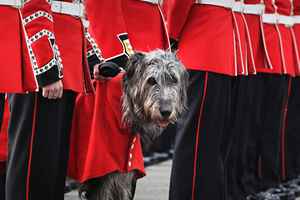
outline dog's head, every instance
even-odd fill
[[[188,74],[181,62],[177,59],[175,54],[167,51],[160,50],[156,50],[148,53],[135,53],[129,60],[126,74],[124,78],[123,89],[123,120],[127,123],[131,124],[138,123],[142,126],[149,125],[164,128],[170,123],[175,123],[186,107],[187,97],[186,91],[188,79]]]

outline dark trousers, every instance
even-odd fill
[[[259,172],[261,180],[261,189],[263,190],[277,185],[281,182],[286,180],[286,167],[284,162],[285,156],[285,144],[287,117],[288,99],[289,101],[291,78],[287,76],[277,75],[264,75],[263,79],[264,89],[264,94],[262,108],[262,130],[259,136],[259,156],[258,160],[260,168]]]
[[[232,161],[236,158],[235,168],[229,169],[234,173],[238,173],[230,180],[234,180],[232,190],[233,194],[233,199],[243,199],[247,194],[254,193],[276,186],[281,182],[285,180],[285,165],[283,161],[284,157],[284,139],[286,134],[287,106],[289,95],[289,89],[290,77],[280,75],[268,74],[260,74],[252,78],[248,85],[244,85],[240,95],[238,95],[242,102],[248,102],[251,109],[247,111],[239,105],[236,111],[237,115],[237,126],[234,130],[236,137],[231,154]],[[250,102],[246,98],[253,98]],[[243,121],[244,118],[249,121]]]
[[[255,193],[259,190],[258,187],[259,182],[257,174],[257,147],[258,149],[257,138],[261,132],[261,106],[263,98],[262,78],[260,74],[255,76],[239,77],[235,80],[232,98],[233,102],[232,110],[233,114],[231,128],[229,129],[232,134],[230,138],[228,136],[229,144],[227,148],[228,152],[225,161],[226,171],[227,193],[226,195],[227,199],[234,200],[238,199],[241,200],[246,199],[246,196],[252,193]],[[249,153],[249,151],[254,151],[254,155]]]
[[[2,123],[4,111],[5,99],[5,94],[1,93],[0,94],[0,131],[1,129]]]
[[[69,135],[71,126],[72,116],[75,98],[75,93],[65,91],[63,98],[58,100],[50,100],[42,97],[41,93],[19,94],[14,94],[9,97],[11,109],[11,117],[9,127],[9,156],[7,166],[6,200],[64,200],[64,189],[69,150]]]
[[[174,142],[176,134],[176,129],[177,131],[176,125],[172,124],[170,124],[164,131],[161,135],[155,142],[153,146],[153,151],[163,153],[169,153],[171,149],[173,149]]]
[[[0,200],[5,200],[5,182],[6,178],[5,173],[1,173],[0,176]]]
[[[3,168],[4,163],[0,162],[0,200],[5,200],[5,171],[4,173],[5,169],[4,166]],[[5,94],[0,93],[0,129],[1,131],[3,116],[4,112],[5,98]]]
[[[300,77],[297,77],[292,79],[290,87],[290,92],[288,108],[287,113],[286,136],[284,143],[285,147],[286,155],[285,159],[286,165],[286,169],[287,179],[293,179],[299,176],[300,174]]]
[[[226,138],[228,133],[228,122],[231,117],[230,111],[231,107],[232,78],[227,76],[212,73],[195,71],[190,71],[190,83],[188,91],[188,110],[179,122],[177,135],[175,145],[175,151],[171,176],[170,193],[169,200],[219,200],[224,199],[224,157],[222,151],[224,138]]]

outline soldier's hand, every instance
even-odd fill
[[[109,80],[112,78],[105,77],[101,75],[100,76],[99,65],[98,63],[96,66],[95,64],[93,71],[94,78],[95,80],[99,80],[106,81],[104,80]]]
[[[42,88],[42,93],[43,97],[50,99],[54,99],[61,98],[63,94],[63,84],[61,80],[58,81],[53,83],[46,86]]]

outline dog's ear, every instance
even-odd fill
[[[127,123],[130,123],[130,110],[133,110],[133,103],[131,102],[131,98],[129,98],[130,84],[135,82],[132,82],[132,78],[133,78],[135,73],[141,69],[142,64],[145,57],[145,53],[139,52],[137,52],[131,56],[128,61],[126,67],[126,72],[123,78],[123,109],[123,121],[127,121]]]
[[[181,79],[182,79],[181,81],[182,85],[181,92],[182,96],[181,94],[181,101],[184,107],[185,110],[187,107],[187,92],[189,84],[189,73],[184,69],[183,72]],[[184,68],[184,66],[182,67]]]
[[[178,57],[177,53],[178,52],[174,53],[175,59],[179,64],[179,66],[181,69],[180,77],[181,81],[181,87],[180,91],[181,95],[181,102],[183,105],[184,109],[188,108],[187,107],[187,92],[189,84],[189,74],[185,67]]]
[[[128,79],[132,78],[136,70],[138,70],[139,67],[145,57],[145,53],[139,52],[137,52],[131,56],[130,57],[127,63],[126,70],[126,78]]]

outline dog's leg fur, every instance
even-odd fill
[[[125,173],[121,173],[115,172],[117,173],[112,173],[108,175],[98,179],[89,180],[88,182],[83,184],[79,190],[79,195],[81,199],[96,200],[133,200],[134,195],[135,191],[136,180],[136,176],[135,172]]]

